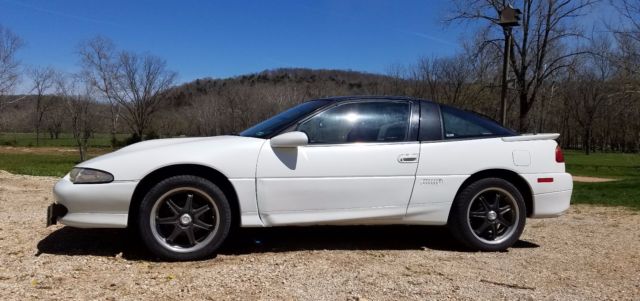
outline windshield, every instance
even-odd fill
[[[301,118],[330,102],[329,100],[313,100],[298,105],[278,114],[247,129],[240,133],[240,136],[260,138],[270,137],[269,136],[282,130]]]

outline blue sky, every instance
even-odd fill
[[[427,1],[423,0],[304,0],[164,1],[66,0],[54,1],[32,0],[0,0],[0,24],[11,29],[25,40],[27,46],[18,54],[23,64],[39,66],[50,65],[65,71],[72,72],[77,70],[77,57],[75,53],[78,44],[99,34],[111,38],[119,48],[140,52],[148,52],[166,59],[171,69],[178,71],[180,83],[206,77],[221,78],[281,67],[331,68],[383,73],[393,64],[411,64],[422,56],[448,55],[460,50],[459,36],[467,29],[461,26],[445,26],[442,22],[449,6],[448,0]]]
[[[66,71],[75,71],[77,63],[76,46],[82,41],[100,34],[111,38],[119,48],[142,52],[149,52],[167,59],[171,68],[179,72],[181,82],[208,76],[216,78],[255,72],[278,67],[338,68],[374,72],[385,72],[391,64],[407,64],[424,55],[444,55],[458,50],[459,33],[441,23],[448,1],[403,0],[399,1],[368,0],[290,1],[281,0],[259,1],[106,1],[70,0],[62,1],[0,0],[0,23],[22,37],[27,44],[19,55],[23,63],[30,65],[50,65]]]

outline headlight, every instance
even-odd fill
[[[113,175],[107,172],[99,170],[87,168],[73,168],[69,174],[71,182],[75,184],[87,184],[108,183],[113,181]]]

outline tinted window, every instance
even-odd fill
[[[503,127],[491,120],[471,112],[456,109],[446,106],[441,106],[442,118],[443,118],[444,132],[445,139],[451,139],[475,137],[508,136],[516,135],[515,133]]]
[[[409,133],[410,103],[406,102],[358,102],[339,105],[315,116],[299,125],[298,130],[306,133],[309,137],[309,142],[313,144],[328,144],[362,142],[389,142],[406,141]]]
[[[311,113],[317,109],[325,105],[330,101],[327,100],[313,100],[297,105],[266,120],[261,122],[254,126],[240,133],[240,136],[262,138],[271,136],[271,135],[279,132],[293,123]]]

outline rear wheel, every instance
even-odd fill
[[[162,181],[152,188],[143,199],[138,218],[138,226],[141,237],[145,244],[154,254],[165,259],[174,260],[188,260],[201,259],[213,255],[228,235],[231,224],[231,210],[228,202],[224,194],[216,185],[205,179],[194,176],[185,175],[168,178]]]
[[[507,181],[499,178],[488,178],[479,180],[464,188],[455,199],[451,212],[449,226],[454,236],[462,243],[474,250],[489,251],[499,251],[507,249],[518,240],[525,226],[526,210],[522,195],[514,185]]]

